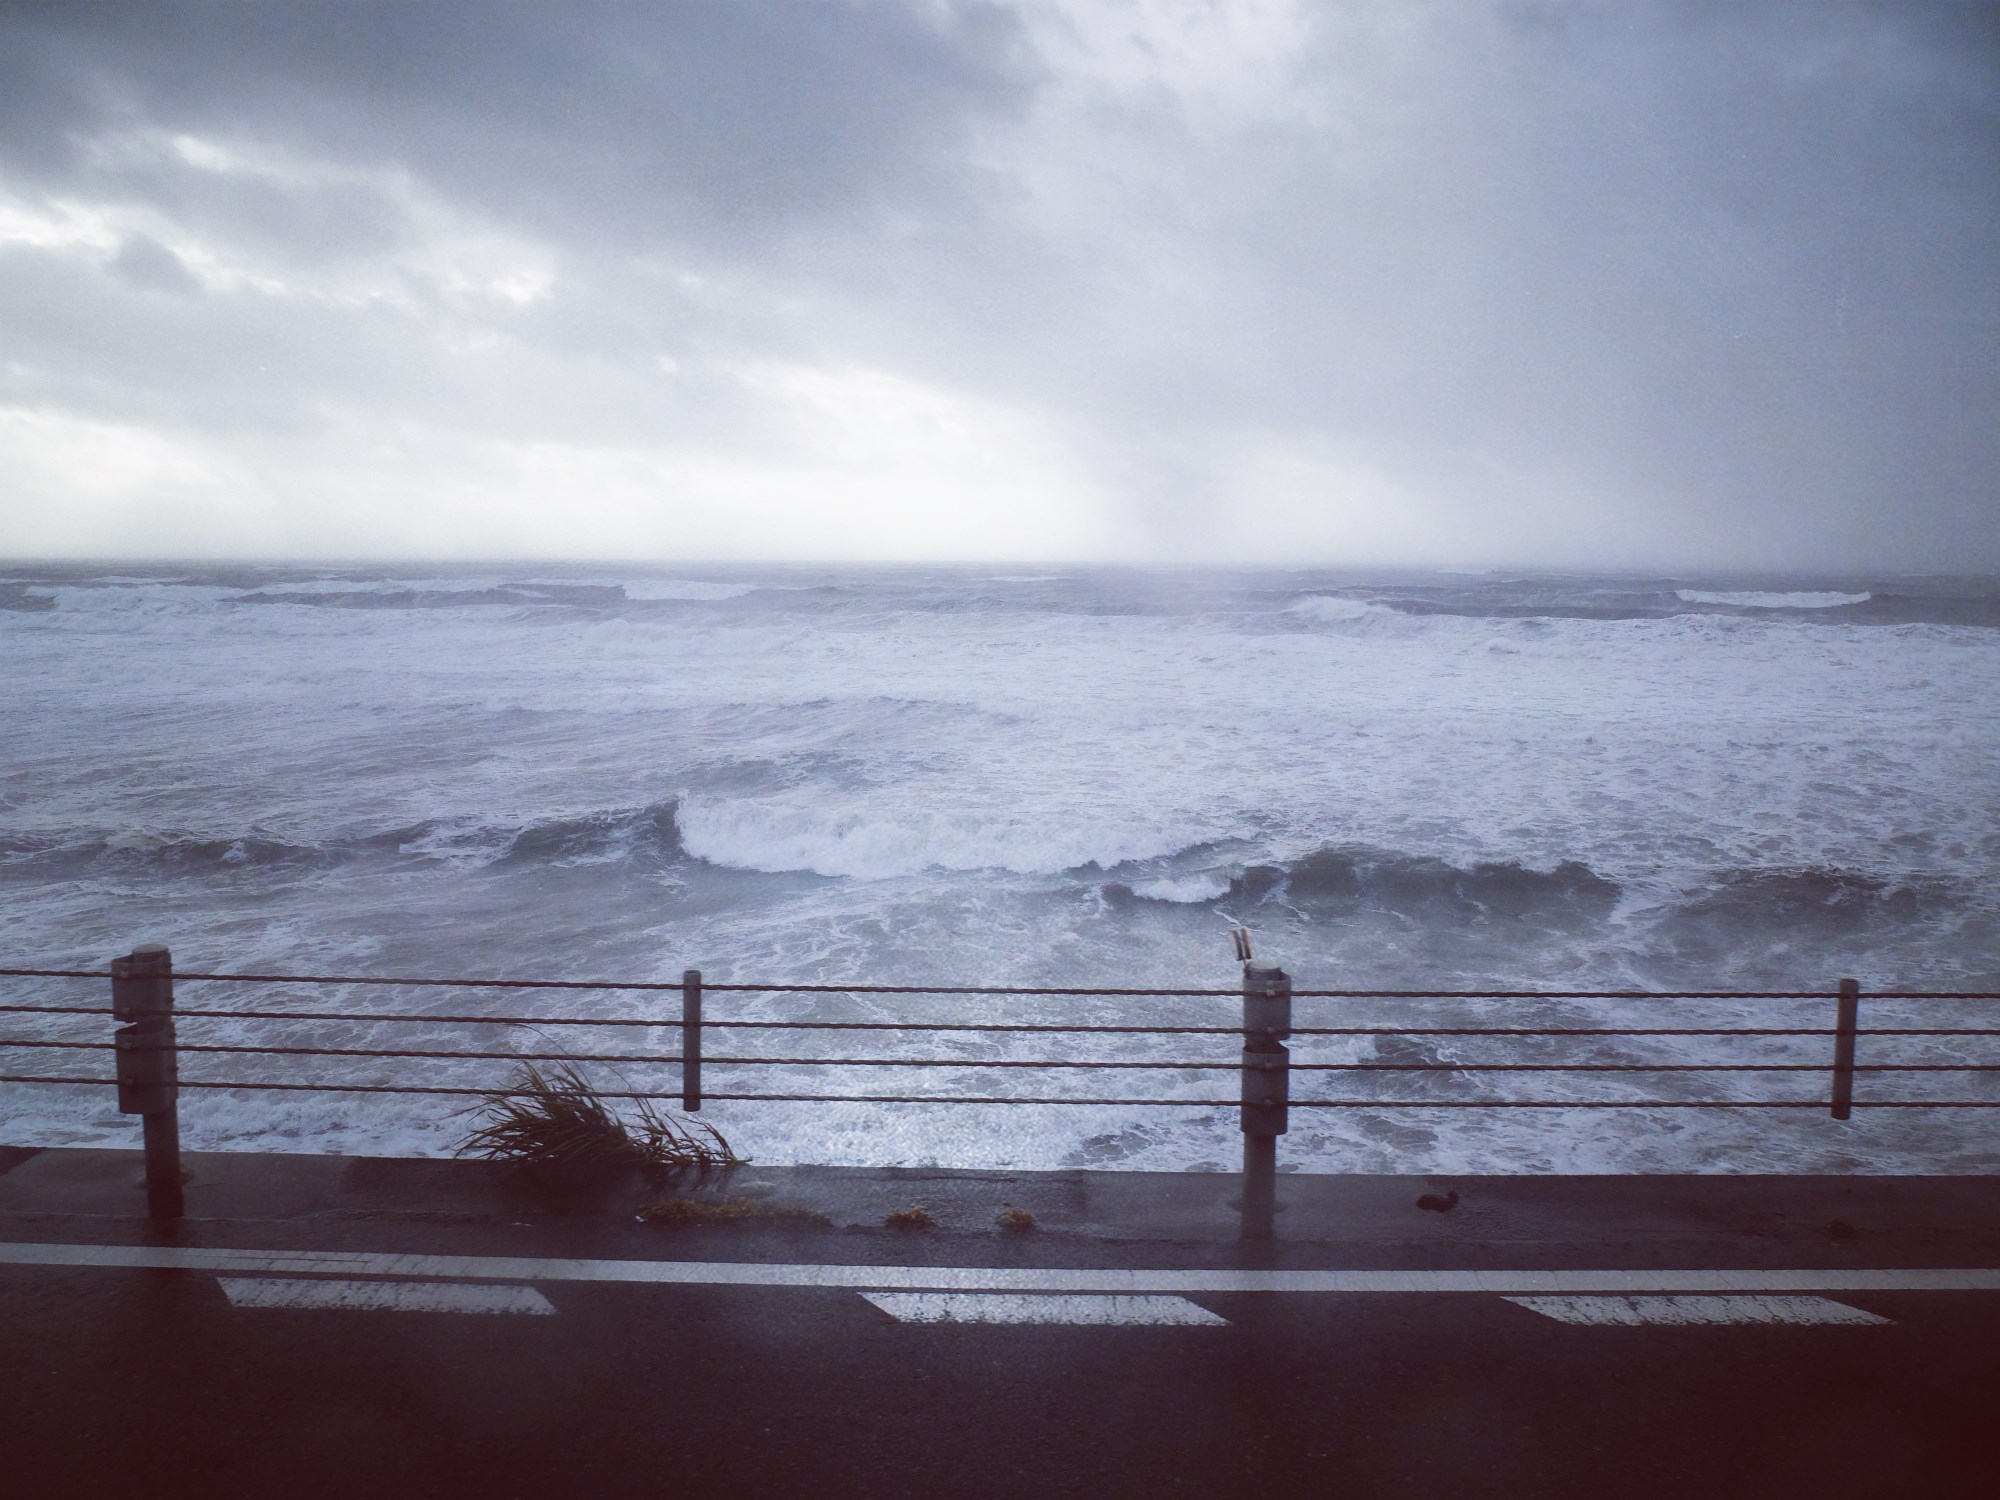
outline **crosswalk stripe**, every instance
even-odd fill
[[[1087,1295],[978,1293],[903,1293],[863,1292],[863,1298],[901,1322],[1013,1324],[1227,1326],[1227,1320],[1183,1298],[1169,1295]]]
[[[1636,1326],[1640,1325],[1805,1324],[1884,1325],[1894,1320],[1821,1297],[1748,1295],[1696,1296],[1515,1296],[1504,1299],[1551,1318],[1571,1324]]]
[[[239,1308],[372,1310],[494,1314],[552,1315],[555,1309],[537,1289],[529,1286],[498,1284],[331,1279],[219,1277],[219,1283],[232,1305]]]

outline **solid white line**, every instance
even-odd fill
[[[1063,1294],[863,1292],[862,1297],[899,1321],[922,1323],[1227,1326],[1227,1320],[1183,1298],[1169,1295],[1081,1295]]]
[[[1505,1299],[1562,1322],[1591,1325],[1683,1325],[1790,1324],[1888,1325],[1891,1319],[1821,1297],[1752,1295],[1696,1296],[1554,1297],[1518,1296]]]
[[[218,1281],[233,1306],[248,1308],[374,1310],[458,1313],[552,1315],[556,1309],[532,1286],[454,1282],[418,1282],[373,1280],[221,1277]]]
[[[1456,1270],[1322,1270],[926,1267],[922,1266],[623,1260],[24,1243],[0,1243],[0,1264],[173,1269],[250,1274],[315,1274],[417,1278],[978,1291],[1149,1293],[1313,1292],[1558,1294],[1573,1293],[1752,1293],[1937,1290],[2000,1290],[2000,1269]]]

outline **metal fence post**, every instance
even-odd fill
[[[1839,980],[1835,1034],[1835,1044],[1830,1112],[1833,1119],[1846,1120],[1850,1118],[1853,1100],[1854,1074],[1858,1020],[1859,985],[1853,977]]]
[[[681,1049],[682,1107],[686,1111],[699,1112],[702,1100],[701,1064],[702,1060],[702,979],[699,969],[684,970],[682,985],[682,1026]]]
[[[144,944],[112,962],[113,1018],[126,1023],[114,1035],[119,1112],[141,1115],[149,1215],[159,1218],[180,1217],[184,1211],[177,1113],[177,1058],[174,1022],[171,955],[163,944]]]
[[[1291,980],[1278,965],[1252,962],[1244,966],[1240,1127],[1244,1140],[1244,1168],[1240,1233],[1247,1239],[1268,1239],[1274,1236],[1276,1157],[1276,1138],[1288,1130],[1289,1057],[1282,1040],[1291,1035]]]

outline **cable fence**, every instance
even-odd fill
[[[121,1111],[142,1115],[150,1143],[172,1125],[179,1090],[518,1098],[530,1092],[508,1068],[565,1063],[616,1069],[622,1086],[598,1097],[670,1103],[693,1113],[707,1102],[1238,1110],[1253,1185],[1292,1110],[1822,1110],[1846,1120],[1855,1109],[1944,1110],[2000,1109],[1999,993],[1893,990],[1862,992],[1855,980],[1799,991],[1295,989],[1277,966],[1246,962],[1240,987],[960,986],[715,982],[690,969],[678,982],[176,972],[165,949],[149,945],[103,969],[0,968],[0,1085],[116,1086]],[[639,1013],[582,1014],[514,992],[583,1007],[614,996]]]
[[[717,1091],[702,1084],[701,1068],[887,1069],[931,1074],[983,1070],[1056,1073],[1232,1073],[1242,1066],[1233,1056],[1009,1056],[729,1050],[705,1051],[705,1034],[933,1037],[948,1042],[997,1037],[1140,1039],[1242,1037],[1242,1023],[771,1018],[703,1015],[705,997],[723,995],[1202,1001],[1217,1016],[1242,989],[737,983],[704,981],[692,971],[678,983],[179,972],[168,982],[295,987],[393,987],[406,990],[565,991],[677,996],[679,1008],[650,1014],[611,1016],[494,1011],[172,1006],[173,1021],[206,1023],[177,1038],[175,1052],[185,1058],[303,1059],[507,1063],[574,1062],[676,1070],[674,1084],[630,1093],[698,1110],[703,1100],[934,1103],[976,1102],[947,1087],[919,1094],[768,1092],[744,1083]],[[1289,1024],[1285,1035],[1296,1044],[1360,1044],[1376,1050],[1372,1057],[1289,1056],[1288,1073],[1438,1080],[1514,1074],[1580,1081],[1614,1076],[1682,1079],[1798,1075],[1809,1087],[1776,1099],[1724,1094],[1598,1097],[1584,1091],[1550,1099],[1373,1092],[1356,1098],[1297,1093],[1288,1102],[1298,1108],[1688,1108],[1831,1107],[1836,1076],[1877,1075],[1884,1082],[1950,1074],[1968,1078],[2000,1073],[2000,1055],[1949,1060],[1895,1054],[1839,1063],[1841,992],[1831,987],[1816,991],[1603,991],[1291,990],[1291,1000],[1332,1002],[1323,1011],[1394,1001],[1411,1011],[1444,1006],[1495,1013],[1529,1004],[1624,1008],[1702,1002],[1787,1002],[1800,1015],[1795,1025],[1430,1024],[1422,1013],[1349,1025]],[[384,1045],[371,1039],[411,1027],[521,1031],[562,1028],[589,1033],[674,1032],[679,1050],[607,1050],[595,1039],[570,1046]],[[20,1034],[20,1023],[0,1022],[0,1048],[16,1056],[118,1051],[107,1032],[86,1033],[83,1019],[113,1015],[112,1005],[18,1002],[0,1001],[0,1017],[79,1018],[57,1034]],[[176,1082],[185,1088],[432,1093],[438,1085],[395,1075],[231,1078],[182,1068]],[[1871,1024],[1864,1032],[1872,1046],[1919,1041],[1933,1047],[2000,1037],[1993,1026]],[[1238,1099],[1162,1095],[1115,1101],[1084,1094],[1007,1095],[977,1102],[1119,1104],[1203,1108],[1234,1106]],[[1995,1108],[2000,1098],[1875,1091],[1849,1101],[1864,1107]],[[2000,992],[1871,991],[1869,1001],[1992,1007]],[[1677,1049],[1696,1039],[1723,1045],[1728,1056],[1634,1059],[1635,1042],[1664,1043]],[[113,1073],[8,1071],[0,1083],[114,1084]],[[3,968],[0,977],[110,981],[112,970]],[[1454,1048],[1486,1041],[1554,1056],[1459,1055]],[[245,1034],[258,1027],[314,1027],[311,1039],[261,1040]],[[507,1094],[504,1078],[449,1091]],[[331,1028],[363,1029],[372,1045],[329,1034]],[[1751,1042],[1767,1048],[1765,1056],[1743,1057]]]

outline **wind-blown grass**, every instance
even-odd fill
[[[632,1100],[634,1120],[625,1120],[585,1079],[574,1064],[564,1062],[544,1070],[523,1063],[513,1079],[511,1092],[489,1094],[478,1108],[478,1125],[458,1148],[458,1154],[539,1166],[582,1168],[635,1167],[655,1172],[689,1168],[706,1169],[742,1164],[723,1136],[706,1122],[686,1120],[646,1099]]]

